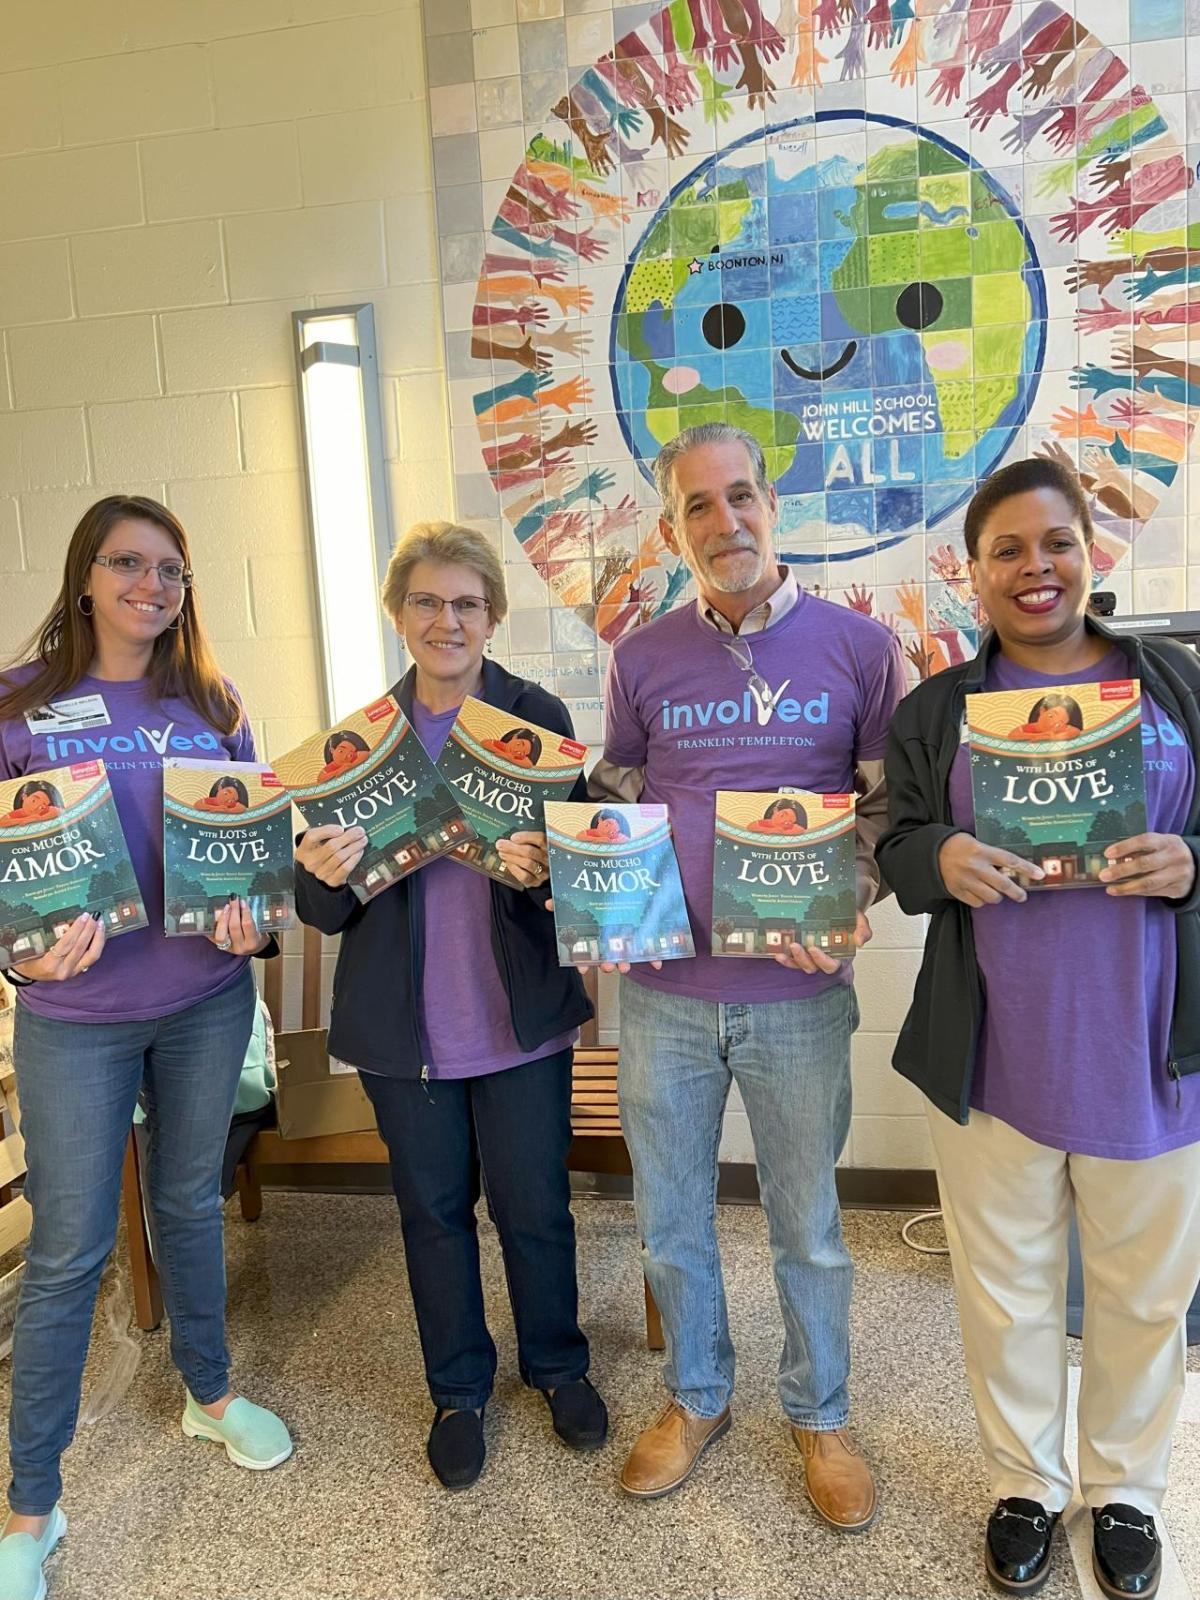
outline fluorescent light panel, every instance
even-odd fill
[[[372,306],[366,305],[293,313],[310,518],[323,647],[327,719],[332,722],[377,697],[399,675],[399,644],[391,629],[382,629],[378,590],[389,554],[390,534]]]

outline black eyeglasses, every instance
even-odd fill
[[[474,596],[460,596],[448,601],[432,593],[410,592],[405,597],[405,604],[420,617],[431,620],[440,615],[445,605],[449,604],[460,621],[479,620],[489,612],[490,604],[486,598]]]
[[[98,555],[93,558],[94,562],[121,576],[133,578],[139,581],[152,571],[156,572],[165,587],[191,587],[194,574],[180,561],[174,559],[154,564],[131,552],[119,552],[111,555]]]

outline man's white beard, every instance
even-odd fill
[[[720,593],[732,595],[744,593],[753,588],[762,580],[773,560],[773,556],[769,555],[759,562],[756,570],[743,577],[731,574],[723,578],[713,571],[712,565],[707,563],[704,578],[707,585]],[[748,550],[744,553],[748,557],[757,552]]]

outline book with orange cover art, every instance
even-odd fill
[[[1103,851],[1110,844],[1146,831],[1146,804],[1142,740],[1140,683],[1136,680],[1115,680],[1042,689],[1007,690],[966,696],[976,837],[1043,867],[1044,880],[1020,880],[1027,890],[1099,887],[1099,873],[1107,863]]]
[[[475,837],[452,791],[441,778],[394,697],[386,695],[341,720],[337,726],[314,736],[272,764],[309,826],[335,823],[344,828],[361,826],[367,833],[367,849],[347,881],[354,894],[364,903],[421,866]]]
[[[800,944],[847,960],[856,954],[855,795],[790,790],[765,792],[718,791],[716,795],[712,940],[712,955],[768,958],[787,953],[790,944]]]
[[[605,804],[550,802],[546,806],[546,827],[560,965],[683,959],[694,956],[695,950],[666,806],[651,804]]]
[[[101,917],[108,938],[149,925],[103,761],[91,760],[0,782],[0,967],[33,960],[49,951],[73,921],[86,912]]]
[[[165,930],[168,936],[211,934],[221,909],[235,898],[246,901],[256,926],[265,933],[296,927],[291,796],[268,764],[174,758],[163,760]]]
[[[525,888],[524,883],[509,873],[495,847],[496,840],[524,831],[544,831],[544,806],[547,801],[568,801],[582,770],[588,747],[561,734],[517,720],[512,713],[467,696],[459,712],[438,761],[438,772],[452,787],[478,838],[455,849],[453,858],[510,887]]]

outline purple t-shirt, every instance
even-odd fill
[[[578,1035],[573,1031],[557,1036],[530,1053],[520,1047],[513,1030],[508,999],[491,948],[491,894],[489,878],[445,857],[429,862],[412,879],[413,892],[420,894],[424,921],[424,959],[420,985],[420,1013],[423,1036],[429,1051],[430,1077],[437,1079],[460,1079],[494,1073],[571,1048]],[[435,714],[414,700],[411,717],[415,731],[432,760],[438,760],[459,708]]]
[[[1006,900],[971,911],[976,953],[986,986],[986,1006],[970,1100],[972,1108],[994,1115],[1039,1144],[1071,1153],[1115,1159],[1144,1159],[1200,1141],[1200,1085],[1168,1077],[1169,1036],[1175,989],[1177,953],[1175,915],[1161,900],[1134,896],[1110,897],[1100,888],[1031,894],[1023,905]],[[1196,773],[1183,731],[1144,694],[1142,722],[1149,832],[1179,833],[1186,823]],[[998,653],[989,668],[986,690],[1027,689],[1128,677],[1126,656],[1116,650],[1082,673],[1047,676],[1019,667]],[[952,767],[949,789],[953,822],[969,831],[975,826],[968,747],[964,741]]]
[[[254,761],[254,737],[245,721],[232,735],[214,732],[185,700],[158,697],[146,680],[120,682],[84,677],[58,702],[91,696],[97,718],[95,725],[69,733],[33,732],[25,716],[0,723],[0,778],[13,778],[97,757],[104,761],[150,925],[109,940],[100,960],[87,972],[63,982],[43,982],[20,989],[19,1002],[41,1016],[82,1023],[137,1021],[169,1015],[211,997],[237,979],[249,958],[222,953],[207,937],[167,938],[164,933],[162,759],[166,755]],[[7,671],[6,680],[16,683],[33,675],[32,667]]]
[[[695,605],[686,605],[625,637],[614,648],[607,677],[605,760],[619,766],[645,768],[644,802],[667,805],[696,949],[710,950],[716,789],[770,791],[787,785],[830,794],[852,791],[857,761],[882,759],[891,716],[906,687],[899,643],[889,628],[850,609],[802,593],[794,607],[764,630],[746,635],[742,645],[774,696],[766,721],[761,720],[748,676],[717,630],[700,618]],[[837,975],[807,975],[764,959],[717,957],[702,952],[692,959],[665,962],[660,971],[639,963],[629,976],[648,987],[713,1002],[790,1000],[814,995],[834,983],[852,981],[853,964],[845,962]]]

